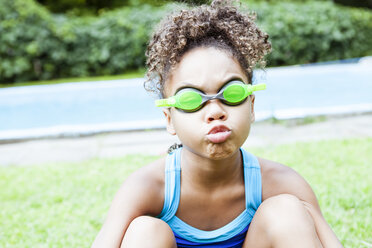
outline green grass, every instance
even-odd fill
[[[140,69],[133,71],[129,71],[123,74],[117,75],[100,76],[92,77],[67,78],[59,79],[47,80],[41,81],[21,82],[9,84],[5,84],[1,85],[0,83],[0,88],[16,87],[21,86],[42,85],[48,85],[64,83],[76,82],[95,81],[100,81],[111,80],[122,79],[143,78],[145,74],[145,69]]]
[[[156,159],[156,157],[141,155],[132,155],[117,159],[96,159],[81,163],[62,163],[28,166],[20,166],[0,167],[0,247],[89,247],[101,226],[114,195],[125,178],[134,170]],[[372,242],[372,185],[369,177],[372,173],[372,138],[337,141],[327,141],[276,146],[270,147],[249,149],[256,155],[281,162],[295,168],[312,186],[317,195],[325,217],[346,247],[365,247]]]

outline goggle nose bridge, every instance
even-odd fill
[[[223,90],[221,90],[221,91],[214,95],[207,95],[202,93],[198,93],[200,94],[202,98],[202,103],[200,104],[203,104],[209,101],[210,100],[217,99],[221,100],[225,100],[224,96],[223,95]]]

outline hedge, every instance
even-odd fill
[[[330,2],[319,2],[315,1],[304,4],[299,4],[288,2],[283,2],[278,4],[266,3],[255,4],[250,6],[258,13],[258,20],[263,29],[269,33],[272,44],[273,50],[268,59],[271,66],[299,64],[342,59],[372,55],[372,12],[368,10],[337,6]]]
[[[51,70],[50,66],[58,63],[60,55],[59,52],[63,44],[55,37],[55,31],[54,20],[48,12],[32,0],[0,0],[0,82],[26,81],[32,79],[51,78],[56,76],[55,71]]]
[[[123,73],[125,70],[139,68],[144,66],[145,57],[144,53],[151,29],[168,10],[178,8],[171,4],[161,8],[155,8],[148,5],[137,7],[132,9],[124,8],[104,13],[98,17],[82,17],[76,18],[60,15],[51,15],[45,8],[31,0],[0,0],[0,83],[6,83],[66,77],[76,77],[92,75],[103,75]]]
[[[63,76],[71,76],[108,75],[121,73],[125,70],[139,68],[144,66],[145,56],[144,51],[145,51],[151,28],[164,14],[165,9],[154,11],[153,7],[147,5],[133,9],[125,8],[105,13],[98,18],[79,18],[60,20],[60,27],[59,36],[67,48],[66,52],[67,56],[64,61],[64,68],[62,72]]]
[[[181,6],[169,4],[160,8],[147,5],[129,8],[125,7],[112,11],[105,12],[98,17],[72,17],[61,15],[52,15],[44,8],[31,0],[0,0],[0,83],[10,83],[14,82],[56,78],[115,74],[122,73],[126,70],[143,67],[145,59],[144,52],[151,31],[154,26],[161,18],[166,13]],[[365,56],[372,54],[372,13],[367,10],[340,7],[328,2],[309,2],[301,4],[287,2],[277,3],[264,3],[249,3],[248,7],[257,12],[259,25],[269,34],[273,47],[273,52],[268,58],[269,66],[285,65],[323,61]]]

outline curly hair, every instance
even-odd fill
[[[197,47],[214,47],[229,52],[237,59],[251,84],[252,78],[253,68],[258,64],[264,67],[265,63],[264,56],[269,53],[271,49],[271,45],[268,39],[269,36],[258,28],[255,23],[256,16],[252,14],[239,12],[237,8],[228,0],[215,0],[209,5],[204,5],[188,9],[183,9],[164,18],[155,31],[150,41],[146,51],[147,60],[146,65],[148,69],[144,86],[146,90],[157,94],[163,98],[164,84],[172,70],[180,61],[183,55],[188,51]]]

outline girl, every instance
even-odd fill
[[[317,247],[343,247],[322,216],[317,200],[311,188],[301,176],[287,166],[252,155],[241,148],[248,135],[255,118],[253,90],[265,89],[263,85],[252,86],[252,70],[258,64],[263,64],[263,58],[271,49],[268,36],[257,27],[252,16],[241,13],[232,5],[223,1],[215,1],[209,6],[203,6],[173,14],[162,22],[153,36],[147,51],[148,80],[145,86],[148,90],[158,92],[162,99],[156,102],[157,106],[168,107],[163,110],[169,134],[177,135],[182,144],[173,148],[167,156],[133,173],[124,183],[115,197],[105,222],[92,247],[157,247],[161,248],[180,247]]]

